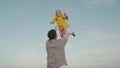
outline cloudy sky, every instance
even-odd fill
[[[63,13],[67,13],[69,17],[68,21],[71,26],[69,30],[69,31],[73,31],[77,34],[75,38],[71,36],[70,37],[68,42],[66,46],[66,55],[69,68],[120,68],[120,16],[120,1],[118,0],[67,0],[0,0],[0,68],[46,68],[46,52],[45,45],[47,38],[47,31],[55,27],[57,25],[50,25],[49,22],[54,18],[55,14],[55,10],[60,9]]]

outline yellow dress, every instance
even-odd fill
[[[67,29],[68,28],[71,26],[65,21],[65,16],[63,15],[59,15],[61,16],[57,16],[52,20],[53,24],[56,20],[59,30],[61,30],[59,31],[63,30],[63,25],[65,25]]]

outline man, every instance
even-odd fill
[[[46,44],[47,58],[47,68],[66,68],[67,66],[67,64],[65,54],[65,50],[64,49],[69,36],[69,35],[73,35],[72,34],[64,33],[66,35],[63,35],[63,37],[59,39],[57,39],[57,35],[56,30],[53,29],[48,32],[48,36],[49,40],[47,40]],[[64,31],[67,32],[67,30]]]

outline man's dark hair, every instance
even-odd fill
[[[57,34],[56,35],[56,30],[52,29],[48,32],[48,36],[49,40],[54,39],[55,39],[55,38]]]

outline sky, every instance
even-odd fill
[[[53,28],[57,25],[56,24],[52,25],[48,23],[55,17],[55,10],[60,9],[63,13],[67,13],[69,17],[69,19],[67,22],[72,26],[67,30],[69,31],[73,31],[76,33],[76,37],[74,37],[70,36],[65,48],[66,54],[67,64],[68,62],[68,68],[120,68],[120,16],[120,1],[118,0],[67,0],[0,0],[0,68],[46,68],[47,64],[47,60],[46,58],[47,56],[45,44],[48,39],[47,36],[47,32],[51,29],[55,29]],[[57,30],[58,38],[60,38],[59,33]]]

